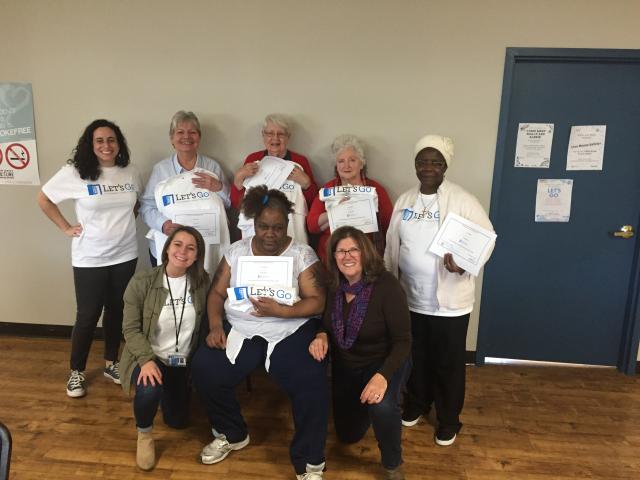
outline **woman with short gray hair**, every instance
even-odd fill
[[[379,231],[367,234],[381,256],[384,252],[385,238],[392,211],[392,204],[386,191],[382,185],[366,176],[366,161],[363,144],[359,138],[354,135],[347,134],[336,137],[331,146],[332,153],[335,163],[335,178],[323,185],[323,189],[346,185],[363,186],[373,187],[377,196],[378,210],[376,216]],[[331,234],[328,215],[324,199],[317,195],[312,204],[307,219],[307,226],[310,233],[315,234],[320,234],[317,250],[318,255],[325,265],[327,261],[327,245]],[[349,199],[346,195],[343,199]]]
[[[153,169],[141,200],[140,214],[150,229],[164,234],[169,235],[180,225],[160,212],[156,203],[155,190],[158,184],[168,179],[184,173],[193,171],[193,177],[192,182],[195,187],[217,193],[227,209],[230,205],[229,194],[229,187],[223,171],[218,162],[198,152],[201,138],[201,127],[197,115],[190,111],[180,110],[174,114],[170,122],[169,137],[175,153],[169,157],[157,163]],[[150,256],[153,267],[157,264],[155,240],[152,236],[150,240]]]
[[[253,153],[247,156],[242,166],[235,174],[233,183],[231,187],[231,202],[235,209],[239,209],[245,190],[243,184],[244,180],[256,174],[259,169],[259,161],[266,156],[272,156],[292,161],[301,168],[294,168],[288,179],[300,185],[306,206],[310,205],[317,192],[318,187],[315,181],[311,167],[307,158],[288,149],[289,142],[291,135],[291,123],[283,114],[270,114],[265,117],[262,127],[262,138],[265,149]],[[289,198],[292,202],[296,203],[294,199]],[[300,238],[295,238],[300,242]]]

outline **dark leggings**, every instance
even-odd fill
[[[102,267],[73,267],[74,279],[77,307],[76,321],[72,333],[72,341],[70,363],[70,369],[84,371],[97,323],[104,308],[103,325],[105,344],[104,359],[108,361],[117,361],[122,332],[123,306],[123,295],[127,285],[135,271],[137,258],[123,263]]]
[[[142,383],[136,384],[140,373],[140,366],[136,366],[132,374],[131,382],[135,387],[135,396],[133,404],[136,425],[139,430],[146,431],[151,429],[159,405],[161,405],[165,424],[172,428],[180,429],[186,427],[188,422],[188,408],[190,397],[190,391],[188,379],[188,369],[184,367],[169,367],[158,361],[157,364],[162,374],[162,385],[157,383],[154,387],[149,381],[145,387]]]

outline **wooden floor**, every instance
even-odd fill
[[[217,465],[205,466],[197,463],[200,448],[212,439],[206,421],[196,400],[190,429],[171,431],[158,418],[154,429],[160,459],[154,472],[144,473],[135,468],[136,435],[130,402],[118,387],[102,376],[100,355],[102,347],[96,342],[87,373],[88,395],[82,399],[71,399],[65,395],[69,342],[64,340],[9,337],[0,337],[0,420],[9,426],[14,439],[10,479],[189,479],[218,478],[228,480],[295,478],[288,459],[288,445],[292,432],[288,401],[265,374],[253,375],[253,393],[240,388],[243,411],[250,427],[251,445]],[[403,444],[407,478],[489,480],[640,479],[640,380],[608,369],[487,366],[468,368],[468,392],[462,420],[466,424],[453,447],[437,447],[433,442],[433,426],[425,422],[404,431]],[[345,447],[337,443],[331,426],[326,450],[327,466],[326,479],[360,480],[380,478],[378,450],[371,432],[359,444]]]

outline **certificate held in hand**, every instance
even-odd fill
[[[365,233],[377,232],[379,230],[377,221],[375,201],[373,197],[354,197],[345,198],[342,202],[334,204],[327,208],[328,219],[331,233],[341,226],[351,226],[356,228]]]
[[[449,213],[443,222],[428,250],[438,256],[443,257],[447,253],[452,253],[455,263],[460,267],[476,277],[484,264],[486,262],[497,237],[495,232],[485,229],[466,219],[454,213]]]

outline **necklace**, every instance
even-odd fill
[[[435,203],[437,200],[437,194],[435,194],[433,200],[427,205],[425,205],[425,204],[422,193],[419,193],[419,195],[420,201],[423,207],[423,209],[421,215],[426,215],[426,214]]]

